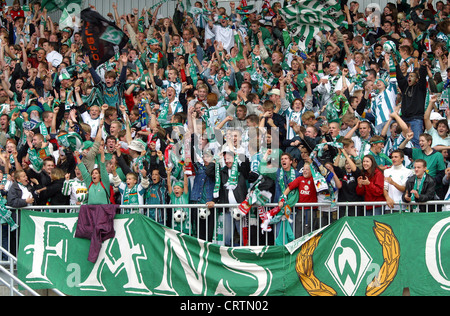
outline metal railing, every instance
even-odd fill
[[[261,229],[262,220],[258,213],[258,208],[253,207],[247,216],[236,220],[231,214],[233,209],[238,208],[237,204],[216,204],[214,208],[209,210],[210,214],[205,219],[202,215],[207,206],[203,204],[186,204],[180,205],[162,204],[154,205],[120,206],[120,214],[140,213],[167,227],[177,229],[188,235],[204,240],[228,246],[269,245],[276,244],[269,236],[278,233],[277,227],[284,219],[280,222],[272,225],[272,232],[266,232]],[[450,208],[450,201],[431,201],[424,203],[415,203],[411,204],[399,203],[394,205],[394,211],[388,208],[386,202],[338,202],[332,205],[329,203],[297,204],[292,211],[287,222],[290,224],[296,239],[310,232],[321,228],[345,216],[365,216],[389,214],[393,212],[432,212],[441,211],[446,205]],[[3,224],[0,233],[2,242],[1,246],[15,254],[16,242],[11,237],[19,234],[20,228],[20,210],[14,210],[16,222],[19,226],[18,230],[11,233],[7,232],[8,224]],[[81,206],[34,206],[22,209],[44,212],[61,213],[77,213]],[[217,236],[221,231],[229,233],[226,237],[235,241],[232,245],[223,240],[218,240]],[[186,217],[178,220],[175,216],[177,210],[182,210],[186,212]],[[268,204],[263,207],[264,212],[273,209],[278,204]],[[247,233],[249,239],[238,238]],[[246,232],[242,230],[247,227]]]
[[[281,229],[285,229],[288,224],[292,230],[291,237],[297,238],[324,227],[345,216],[366,216],[390,214],[394,212],[436,212],[450,210],[450,201],[431,201],[425,203],[395,204],[393,210],[389,209],[386,202],[339,202],[333,205],[329,203],[297,204],[289,215],[289,219],[285,216],[278,223],[270,224],[272,231],[264,231],[261,227],[263,221],[258,212],[272,210],[278,204],[269,204],[260,209],[253,207],[247,216],[237,219],[231,214],[239,206],[235,204],[216,204],[214,208],[209,209],[210,214],[204,217],[206,208],[205,204],[165,205],[158,205],[120,206],[120,213],[125,214],[137,212],[154,220],[162,225],[181,231],[186,234],[203,240],[221,245],[234,247],[284,244],[288,242],[284,234],[280,234],[281,240],[277,238]],[[14,218],[19,228],[11,232],[7,224],[1,225],[0,236],[0,284],[6,285],[10,290],[10,295],[24,295],[15,288],[20,285],[32,295],[39,295],[16,277],[15,270],[17,263],[18,238],[20,233],[20,210],[13,210]],[[78,213],[80,206],[34,206],[23,209],[41,212],[64,213]],[[174,217],[178,210],[186,211],[186,217],[179,221]],[[56,295],[65,295],[59,291],[55,290]]]
[[[0,265],[0,284],[6,286],[9,290],[9,296],[25,296],[27,292],[30,296],[40,296],[40,294],[31,288],[25,283],[17,277],[16,272],[17,262],[17,258],[4,248],[0,246],[0,253],[7,257],[7,262],[2,262]],[[56,289],[49,289],[54,293],[59,296],[65,296],[63,293]],[[23,290],[19,290],[19,286],[23,288]]]
[[[16,285],[20,285],[32,295],[35,296],[39,296],[39,294],[35,291],[29,287],[16,276],[15,271],[15,267],[17,262],[17,258],[10,254],[7,250],[0,246],[0,252],[9,259],[7,264],[3,263],[0,266],[0,284],[2,284],[9,288],[10,296],[18,295],[19,296],[24,296],[23,292],[19,291]]]

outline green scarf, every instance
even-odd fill
[[[286,185],[284,179],[286,172],[282,169],[281,169],[279,174],[278,181],[282,195],[283,193],[282,198],[285,198],[285,204],[289,205],[292,209],[297,203],[299,198],[299,194],[298,190],[294,190],[289,193],[287,197],[283,195],[286,189]],[[289,174],[287,175],[288,179],[288,183],[292,182],[296,178],[295,169],[291,167],[290,171],[288,171]]]
[[[6,208],[6,199],[2,197],[0,197],[0,224],[2,224],[7,223],[10,227],[10,231],[13,231],[18,228],[18,226],[14,221],[11,216],[11,211]]]
[[[251,189],[249,194],[248,195],[248,204],[251,205],[265,206],[270,200],[272,196],[272,195],[269,191],[265,191],[265,190],[261,191],[259,188],[259,184],[262,182],[263,178],[261,175],[253,185],[253,190]]]
[[[295,236],[293,232],[290,224],[283,220],[280,230],[276,239],[275,242],[276,245],[279,246],[286,244],[294,240]]]
[[[328,103],[326,107],[327,113],[326,117],[328,121],[336,120],[338,119],[346,113],[350,105],[347,99],[344,95],[338,95],[334,94],[332,98],[332,102]]]
[[[317,170],[315,166],[311,165],[310,167],[313,180],[315,185],[316,191],[317,193],[322,192],[328,190],[328,185],[326,180],[323,174],[318,170]]]
[[[150,10],[153,10],[162,4],[166,3],[168,0],[162,0],[160,1],[159,1],[153,4],[150,8]]]
[[[81,137],[78,133],[74,132],[71,132],[57,136],[57,141],[59,145],[69,148],[72,151],[80,151],[83,146],[83,141]],[[50,153],[48,150],[47,157],[48,155],[49,157]]]
[[[238,160],[238,154],[235,154],[234,157],[233,163],[231,169],[231,174],[226,184],[225,183],[225,188],[233,190],[236,189],[238,181],[239,172],[238,167],[239,167]]]
[[[143,16],[141,16],[138,21],[138,30],[140,33],[144,33],[145,29],[144,22],[145,24],[145,17]]]
[[[100,107],[103,103],[102,95],[97,87],[93,87],[89,96],[82,95],[82,101],[88,105],[88,107],[90,107],[94,105],[96,105]]]
[[[420,195],[422,191],[424,182],[425,182],[427,174],[425,172],[422,178],[422,180],[418,188],[418,179],[416,175],[415,178],[413,190],[416,190],[418,193]],[[411,194],[411,202],[415,202],[415,198],[414,194]],[[416,205],[412,205],[412,209],[415,210],[419,207]]]
[[[330,79],[330,75],[328,79],[330,84],[330,93],[333,94],[334,94],[334,90],[337,83],[340,78],[341,80],[341,76],[342,75],[338,74],[334,76],[332,74]]]
[[[34,148],[33,149],[29,148],[27,152],[29,155],[29,159],[33,167],[36,172],[40,172],[42,170],[43,164],[43,159],[51,155],[49,151],[48,146],[44,148],[39,150],[39,151]]]
[[[270,224],[277,223],[286,215],[288,221],[282,221],[280,230],[277,236],[276,241],[276,245],[282,245],[294,240],[295,238],[290,224],[288,223],[292,220],[290,218],[290,212],[298,202],[299,196],[299,190],[294,190],[289,193],[287,197],[283,194],[280,200],[285,200],[285,204],[282,208],[280,212],[278,212],[270,222]],[[280,186],[281,192],[284,192],[286,188],[286,185],[284,180],[286,173],[282,168],[279,174],[278,181]],[[287,179],[289,183],[296,179],[295,169],[291,167],[290,171],[288,172]]]
[[[331,142],[321,143],[317,145],[316,146],[314,150],[309,157],[314,158],[314,151],[317,151],[317,156],[320,157],[323,155],[323,147],[327,145],[328,146],[332,146],[336,148],[341,149],[343,148],[343,144],[340,142],[335,141]]]
[[[362,160],[363,159],[366,146],[369,145],[370,147],[370,142],[366,140],[361,138],[361,146],[359,154],[359,158]]]
[[[169,99],[166,97],[163,101],[163,102],[160,106],[160,113],[158,117],[158,121],[162,124],[167,122],[167,118],[169,110],[170,102],[169,104]]]
[[[201,118],[204,123],[205,121],[206,128],[206,132],[208,139],[210,142],[211,143],[216,142],[215,134],[210,122],[210,109],[206,107],[203,107],[202,110],[204,110],[204,113],[202,117]]]
[[[126,205],[139,205],[139,197],[137,187],[138,189],[138,183],[131,188],[131,189],[126,186],[123,193],[123,204]],[[124,214],[138,213],[140,209],[124,209]]]
[[[194,55],[190,54],[189,54],[188,58],[188,62],[190,65],[189,70],[192,81],[194,86],[196,86],[197,85],[198,77],[196,68],[195,63],[192,56]]]
[[[220,173],[220,158],[217,156],[214,157],[215,163],[215,183],[214,187],[213,196],[214,198],[218,198],[219,196],[220,186],[221,182]]]
[[[181,123],[162,123],[159,125],[163,128],[176,127],[183,127],[183,124]]]

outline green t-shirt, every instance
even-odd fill
[[[379,167],[380,166],[390,166],[392,165],[392,161],[386,154],[382,153],[376,154],[371,151],[368,153],[373,156]]]
[[[101,183],[94,184],[92,181],[91,174],[87,170],[83,162],[78,164],[79,169],[82,174],[85,184],[88,189],[88,204],[90,205],[109,204],[110,183],[109,178],[108,172],[107,172],[105,164],[100,162],[99,164],[101,177],[101,182],[103,183],[103,187]]]
[[[427,170],[429,175],[434,178],[439,170],[440,171],[447,169],[446,168],[443,156],[440,152],[434,151],[429,155],[426,155],[422,150],[417,148],[413,148],[412,151],[412,158],[413,160],[422,159],[426,161],[427,163]]]
[[[88,191],[88,203],[86,204],[93,205],[108,204],[109,202],[109,198],[107,194],[106,189],[99,183],[96,184],[92,183],[92,184]]]

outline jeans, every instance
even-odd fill
[[[414,147],[416,148],[420,148],[419,141],[419,137],[424,131],[423,119],[421,118],[404,118],[403,120],[407,123],[409,123],[411,127],[412,132],[414,133],[414,137],[411,141]]]
[[[224,241],[226,246],[234,246],[235,242],[233,241],[239,237],[240,237],[241,232],[241,224],[240,220],[235,220],[232,216],[229,210],[227,210],[224,215],[223,231],[223,235]]]
[[[377,207],[372,208],[374,209],[366,210],[366,216],[381,215],[382,215],[383,211],[383,207],[381,206]]]
[[[7,223],[2,225],[0,225],[1,229],[0,233],[1,239],[1,245],[4,249],[8,249],[8,238],[9,232]],[[6,255],[2,253],[2,255],[0,259],[0,261],[7,261],[8,259]]]
[[[10,227],[8,224],[2,224],[0,233],[1,239],[1,245],[4,249],[9,250],[9,251],[12,255],[16,256],[16,231],[11,232]],[[0,251],[1,256],[0,261],[7,261],[8,259],[7,255],[1,252]]]

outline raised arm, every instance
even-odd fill
[[[167,179],[167,193],[170,194],[172,193],[171,175],[172,168],[168,168],[166,169]]]
[[[430,119],[431,113],[435,105],[437,98],[437,96],[435,95],[431,95],[430,97],[428,106],[424,114],[424,126],[426,131],[430,130],[433,126],[433,125]]]

